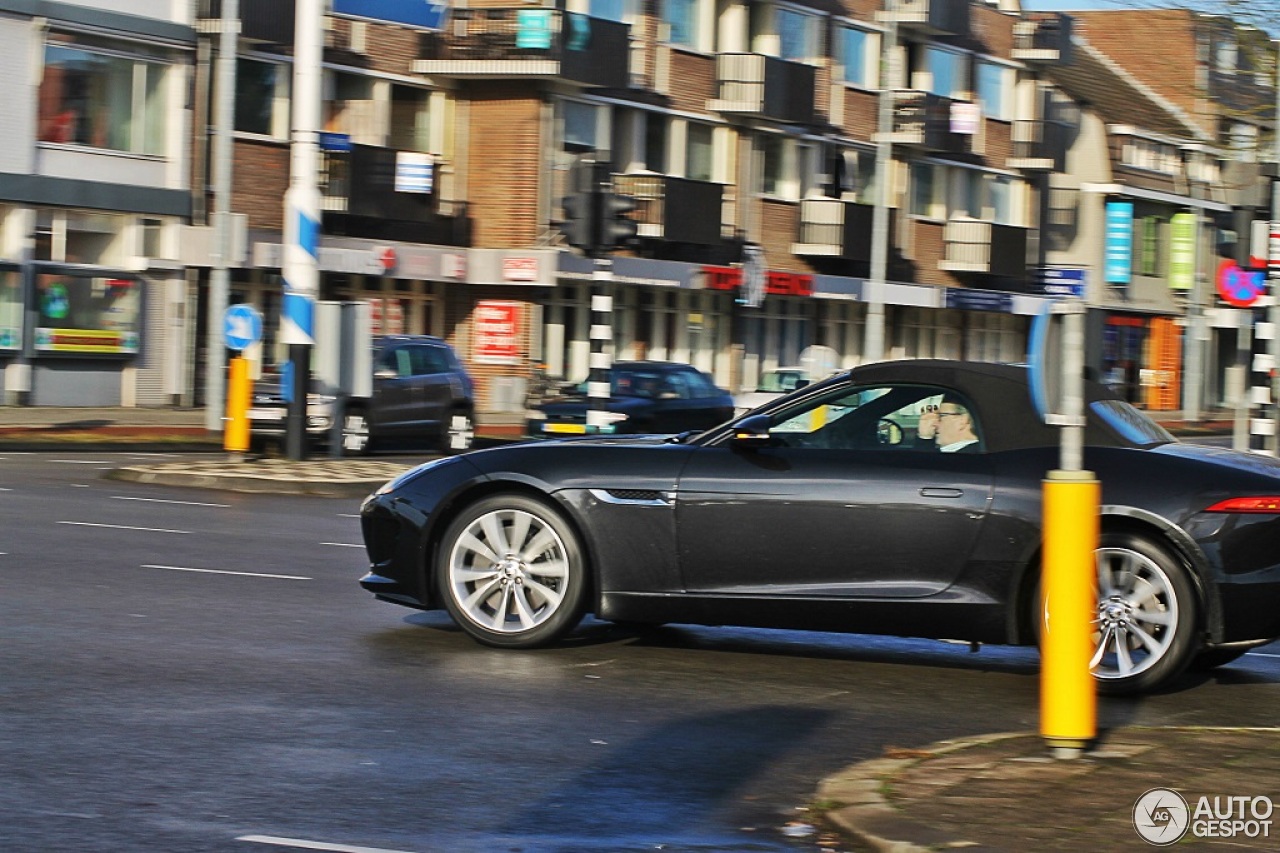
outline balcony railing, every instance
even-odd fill
[[[1068,145],[1068,129],[1059,122],[1035,119],[1031,120],[1015,120],[1012,125],[1012,154],[1007,163],[1009,168],[1028,170],[1055,171],[1065,171]]]
[[[614,187],[617,192],[634,197],[639,202],[632,216],[639,224],[639,236],[667,241],[711,246],[720,244],[722,237],[721,217],[723,186],[717,183],[659,175],[633,175],[614,176]]]
[[[241,24],[240,36],[246,39],[285,45],[292,45],[295,37],[295,10],[296,0],[254,0],[254,2],[240,2],[239,9]],[[197,19],[199,30],[207,32],[216,31],[217,21],[222,15],[222,0],[197,0]]]
[[[708,109],[717,112],[750,115],[787,123],[812,124],[815,118],[814,99],[816,80],[815,68],[809,65],[755,53],[722,53],[717,56],[718,98],[707,103]]]
[[[955,104],[964,103],[923,91],[902,89],[893,91],[893,128],[888,141],[925,150],[953,153],[967,153],[971,148],[971,134],[953,132],[953,109]],[[878,133],[875,138],[880,142]]]
[[[1059,12],[1025,12],[1023,20],[1015,22],[1013,28],[1014,40],[1012,58],[1020,61],[1070,63],[1071,57],[1072,17]]]
[[[884,9],[876,13],[877,20],[884,22],[896,22],[900,25],[932,34],[943,35],[967,35],[970,28],[969,0],[885,0]]]
[[[941,269],[960,272],[972,272],[1019,279],[1026,274],[1027,228],[975,220],[950,219],[944,227],[944,259],[938,264]]]
[[[419,59],[414,65],[414,72],[442,76],[498,77],[507,76],[559,77],[585,85],[612,88],[628,88],[630,80],[630,25],[547,8],[453,8],[445,31],[421,33]]]
[[[321,151],[319,186],[323,210],[381,219],[417,222],[427,222],[435,216],[436,202],[435,181],[440,163],[432,162],[427,170],[416,164],[413,168],[397,162],[398,151],[388,148],[356,144],[344,151]]]
[[[801,200],[798,241],[792,246],[793,253],[799,256],[822,256],[869,262],[871,258],[874,209],[872,205],[833,198],[814,198]],[[889,233],[893,233],[892,218],[895,212],[891,209]]]

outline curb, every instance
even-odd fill
[[[294,494],[328,497],[365,497],[389,480],[391,476],[368,479],[284,479],[277,476],[262,476],[245,473],[231,474],[203,474],[191,472],[158,471],[153,468],[127,467],[108,471],[101,475],[103,479],[149,484],[214,489],[229,491],[255,493]]]

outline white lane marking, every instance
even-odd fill
[[[360,515],[356,513],[340,513],[336,516],[346,518],[360,518]]]
[[[343,547],[354,548],[360,548],[365,547],[361,544],[342,543],[330,542],[322,542],[318,544],[325,546]]]
[[[239,836],[235,840],[264,844],[310,850],[331,851],[335,853],[413,853],[413,851],[394,850],[382,848],[336,844],[298,839],[258,835]]]
[[[218,508],[228,508],[231,506],[226,504],[162,499],[112,495],[111,499],[169,504],[207,507]]]
[[[70,487],[77,488],[89,488],[89,484],[78,484],[74,483],[69,485]]]
[[[298,580],[312,580],[312,577],[265,573],[243,572],[237,571],[163,565],[143,564],[142,568],[198,573],[203,573],[275,579]]]
[[[170,529],[151,528],[121,525],[68,521],[59,521],[56,523],[67,525],[117,529],[150,532],[156,532],[182,534],[189,534],[190,531]]]
[[[4,487],[0,487],[0,491],[8,492],[13,490],[10,488]]]
[[[85,465],[105,465],[110,464],[107,460],[77,460],[51,459],[50,462],[62,464]]]

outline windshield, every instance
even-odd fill
[[[761,377],[757,389],[760,392],[784,393],[797,389],[806,377],[802,371],[791,370],[777,370],[765,372]]]
[[[1109,426],[1123,438],[1139,446],[1176,442],[1176,440],[1169,432],[1142,412],[1125,401],[1109,399],[1094,401],[1089,407],[1097,417]]]

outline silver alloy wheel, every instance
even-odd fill
[[[1093,621],[1095,649],[1091,662],[1094,675],[1101,680],[1128,679],[1153,667],[1165,657],[1174,641],[1180,616],[1178,598],[1172,581],[1164,568],[1149,557],[1134,550],[1120,547],[1103,547],[1096,551],[1098,578],[1098,604],[1096,617]]]
[[[569,581],[569,553],[564,541],[545,519],[524,510],[502,509],[488,512],[471,521],[453,543],[447,565],[449,591],[462,613],[475,624],[499,633],[512,634],[530,630],[546,622],[558,611],[565,599]]]
[[[446,438],[447,449],[451,451],[464,451],[470,449],[474,440],[474,424],[469,414],[462,413],[451,415]]]
[[[356,453],[363,453],[369,446],[369,428],[368,421],[364,414],[358,412],[346,414],[343,421],[342,437],[344,450]]]

